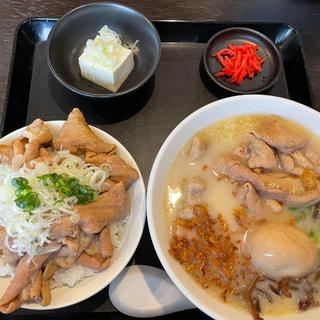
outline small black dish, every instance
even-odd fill
[[[251,94],[264,92],[270,89],[278,80],[281,69],[281,58],[279,50],[271,40],[263,34],[255,30],[241,27],[234,27],[225,29],[213,35],[207,43],[203,54],[202,61],[205,71],[214,84],[216,86],[230,93],[237,94]],[[214,75],[222,69],[222,66],[218,60],[211,55],[226,47],[231,43],[237,45],[242,44],[245,42],[250,42],[259,45],[258,55],[267,59],[262,66],[262,71],[256,75],[251,79],[245,78],[240,86],[230,82],[230,77],[215,77]]]
[[[146,83],[154,73],[159,62],[161,49],[161,42],[157,31],[153,25],[147,18],[137,11],[131,8],[121,4],[109,2],[102,2],[84,5],[71,11],[59,19],[51,31],[48,38],[46,46],[46,54],[47,62],[51,71],[57,80],[64,86],[75,93],[91,98],[97,98],[102,99],[123,96],[136,90]],[[78,60],[88,39],[93,39],[104,25],[106,25],[122,36],[123,43],[132,44],[137,40],[139,41],[137,45],[138,49],[134,55],[134,68],[128,77],[116,93],[114,93],[91,82],[81,77]]]

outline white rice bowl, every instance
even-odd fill
[[[58,271],[51,286],[55,288],[51,291],[52,297],[51,303],[45,307],[35,303],[23,304],[21,308],[36,310],[46,310],[62,308],[78,303],[92,296],[106,287],[126,266],[132,257],[140,240],[143,231],[145,220],[145,187],[141,173],[134,159],[122,144],[114,138],[105,132],[97,128],[90,126],[95,134],[104,140],[117,146],[117,154],[138,171],[140,178],[131,187],[128,192],[131,203],[130,214],[128,218],[124,221],[126,225],[124,231],[121,222],[111,228],[112,240],[115,245],[119,245],[119,248],[115,249],[111,265],[109,268],[101,272],[97,272],[80,266],[74,266],[70,270]],[[21,128],[0,139],[0,144],[8,144],[20,135],[24,128]],[[54,137],[56,136],[65,121],[46,121]],[[11,277],[2,277],[0,280],[0,296],[4,293],[11,280]],[[120,237],[123,236],[119,244],[119,239],[115,234],[118,230]],[[0,274],[2,264],[0,260]]]

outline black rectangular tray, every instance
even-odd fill
[[[16,32],[3,119],[0,129],[0,134],[4,135],[29,123],[37,117],[47,120],[64,120],[73,107],[77,106],[84,112],[88,122],[106,131],[120,141],[128,150],[136,160],[147,183],[153,161],[160,147],[167,136],[178,123],[195,110],[222,97],[207,87],[201,79],[199,69],[201,57],[205,44],[213,34],[227,27],[238,26],[253,28],[263,33],[276,43],[282,54],[284,67],[279,80],[268,94],[292,99],[314,108],[313,100],[304,59],[303,47],[298,32],[285,23],[203,22],[177,21],[154,21],[162,42],[162,52],[160,62],[154,77],[140,90],[135,94],[116,100],[100,102],[78,96],[63,88],[51,74],[45,60],[45,47],[48,34],[57,19],[33,18],[21,23]],[[110,302],[107,288],[88,300],[70,307],[54,311],[31,311],[22,309],[7,317],[16,319],[30,317],[34,319],[48,317],[67,319],[66,314],[82,316],[89,312],[103,312],[110,319],[125,319],[130,318],[117,312]],[[146,227],[141,241],[131,263],[144,264],[161,267],[153,247]],[[199,311],[195,310],[187,313],[198,319],[207,317]],[[186,312],[180,312],[163,318],[186,318]]]

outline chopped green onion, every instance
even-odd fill
[[[40,205],[40,200],[37,194],[38,193],[33,192],[28,180],[22,177],[17,177],[19,178],[13,178],[11,182],[12,182],[12,185],[16,188],[15,193],[16,197],[15,202],[17,206],[25,212],[29,212],[39,207]]]
[[[55,173],[47,174],[46,175],[38,176],[39,181],[41,181],[45,187],[51,188],[57,192],[63,198],[74,196],[77,198],[77,204],[86,204],[96,200],[97,195],[95,191],[91,187],[87,185],[82,185],[77,178],[71,177],[66,176],[68,175],[60,175]]]
[[[76,196],[78,199],[78,203],[81,204],[85,204],[93,201],[96,200],[96,194],[97,193],[93,192],[92,188],[86,185],[80,185],[78,194]]]
[[[16,205],[24,211],[27,212],[29,212],[39,207],[40,205],[40,201],[37,194],[35,192],[31,192],[27,194],[27,195],[16,198],[15,201]]]
[[[28,186],[24,188],[20,188],[16,189],[15,194],[18,197],[24,196],[31,192],[32,190],[33,189],[29,186]]]
[[[27,179],[22,177],[17,177],[19,178],[13,178],[12,181],[11,180],[13,186],[17,188],[22,188],[30,185],[29,184],[29,183]]]

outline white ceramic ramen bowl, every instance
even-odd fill
[[[117,154],[121,156],[124,160],[138,171],[140,176],[139,180],[134,183],[128,191],[131,203],[130,216],[124,236],[119,247],[115,252],[113,257],[111,266],[107,269],[91,277],[84,279],[73,288],[63,287],[52,290],[52,298],[51,302],[48,306],[44,307],[39,304],[24,304],[21,308],[36,310],[46,310],[62,308],[78,303],[92,296],[104,288],[125,268],[135,251],[139,242],[143,231],[145,220],[145,187],[141,173],[134,159],[122,144],[110,135],[100,129],[90,126],[94,133],[102,139],[117,146]],[[14,139],[18,137],[20,133],[24,128],[21,128],[0,139],[0,144],[8,144]],[[46,123],[49,127],[55,137],[65,121],[48,121]],[[0,294],[1,296],[9,284],[10,279],[6,278],[0,278]]]
[[[159,151],[152,168],[148,186],[147,197],[147,215],[149,228],[154,247],[162,264],[172,281],[193,304],[211,317],[217,320],[253,320],[251,314],[233,307],[215,298],[201,287],[185,272],[183,268],[168,252],[169,246],[169,233],[165,226],[163,207],[164,192],[168,171],[178,152],[195,133],[211,124],[226,118],[240,115],[257,113],[261,114],[274,114],[295,121],[308,128],[320,136],[320,113],[301,104],[286,99],[264,95],[244,95],[223,99],[209,104],[199,109],[190,115],[185,119],[173,130],[164,143]],[[285,315],[281,315],[281,320],[312,320],[320,318],[320,307],[303,312]],[[273,319],[279,319],[279,316],[266,316],[264,320]]]

